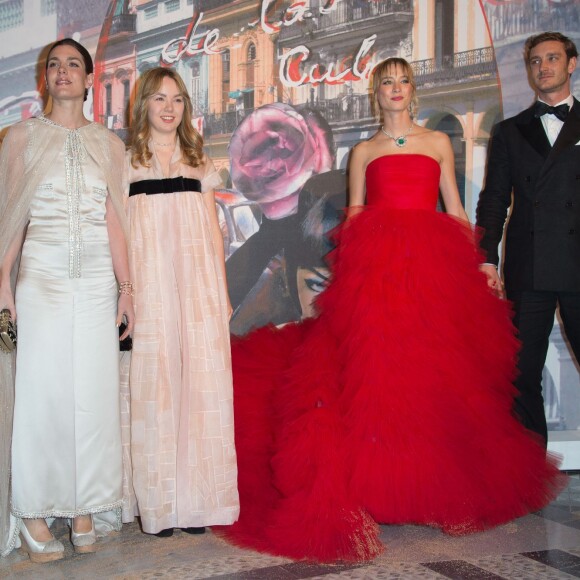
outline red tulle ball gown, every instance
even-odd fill
[[[380,157],[369,164],[366,173],[367,207],[343,226],[333,258],[333,282],[318,300],[318,318],[278,329],[267,327],[233,343],[236,442],[239,466],[240,520],[222,534],[235,544],[293,558],[325,561],[370,559],[381,551],[377,524],[419,524],[438,527],[452,535],[484,530],[541,508],[556,496],[566,482],[555,461],[547,456],[543,447],[512,415],[514,366],[518,349],[507,303],[492,296],[478,267],[483,259],[476,249],[471,229],[451,216],[436,212],[440,167],[432,157],[413,154]]]

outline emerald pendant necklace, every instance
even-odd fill
[[[395,137],[385,130],[383,125],[380,130],[388,137],[393,140],[398,147],[404,147],[407,142],[407,136],[411,131],[413,127],[412,123],[408,130],[403,134],[397,137]]]

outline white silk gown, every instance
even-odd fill
[[[122,498],[121,438],[120,432],[118,332],[115,323],[118,296],[105,217],[105,204],[108,192],[103,171],[85,149],[83,137],[86,128],[69,130],[42,118],[57,131],[67,131],[64,149],[37,188],[29,209],[29,222],[23,247],[15,298],[18,320],[18,341],[16,371],[14,422],[12,442],[12,514],[20,518],[72,517],[109,511],[120,507]]]

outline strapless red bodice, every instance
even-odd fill
[[[421,209],[435,211],[439,192],[440,167],[438,162],[430,156],[419,154],[398,154],[396,155],[386,155],[375,159],[369,163],[366,169],[366,185],[367,205],[393,209]]]

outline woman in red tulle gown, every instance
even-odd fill
[[[457,190],[452,149],[447,135],[414,125],[415,85],[410,65],[402,59],[389,59],[376,67],[373,77],[374,96],[383,116],[383,127],[369,140],[356,146],[351,156],[349,217],[338,236],[338,248],[332,256],[334,280],[317,301],[318,317],[302,323],[258,330],[233,345],[236,439],[239,467],[240,521],[222,534],[237,545],[300,559],[323,561],[370,559],[382,551],[377,524],[420,524],[438,527],[453,536],[483,530],[539,509],[555,497],[566,481],[542,444],[512,416],[514,367],[518,346],[510,320],[509,305],[491,293],[479,268],[481,258]],[[439,189],[445,202],[446,214],[435,212]]]

